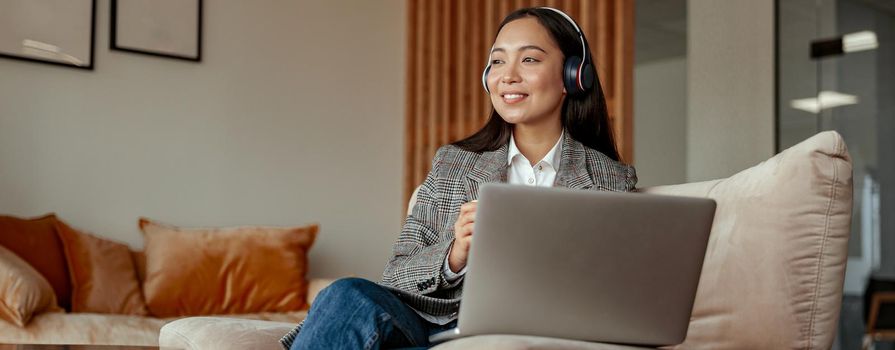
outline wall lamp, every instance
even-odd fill
[[[847,53],[876,49],[878,45],[877,37],[874,31],[863,31],[843,35],[841,37],[830,39],[824,39],[816,40],[811,42],[811,59],[815,60],[840,55]]]

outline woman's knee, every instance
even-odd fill
[[[375,283],[365,279],[351,277],[353,278],[344,278],[337,280],[322,290],[313,303],[321,302],[322,303],[338,303],[343,304],[348,303],[359,302],[365,299],[369,299],[380,287]]]

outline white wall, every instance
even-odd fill
[[[687,65],[686,56],[636,64],[634,74],[634,158],[638,176],[638,187],[645,187],[659,185],[686,183],[687,125]]]
[[[319,222],[322,228],[311,256],[312,276],[340,276],[349,274],[378,279],[400,227],[404,209],[401,194],[403,140],[404,44],[404,2],[392,0],[262,1],[206,0],[203,61],[199,64],[108,50],[109,0],[98,1],[95,72],[0,59],[0,213],[28,216],[54,212],[73,225],[141,248],[142,242],[135,223],[140,215],[183,226],[290,225]]]
[[[688,0],[688,80],[687,180],[692,182],[726,177],[765,160],[774,154],[774,0]]]
[[[638,16],[652,22],[638,24],[646,38],[635,39],[641,43],[658,41],[657,37],[674,40],[674,23],[686,22],[686,56],[639,62],[635,67],[634,159],[641,187],[725,178],[771,157],[774,153],[774,0],[686,0],[686,16],[679,18],[650,13],[644,7]],[[656,56],[655,47],[641,47],[641,51],[653,50],[652,56]]]

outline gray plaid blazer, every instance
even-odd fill
[[[418,189],[416,202],[405,222],[401,233],[393,247],[393,255],[386,266],[379,284],[390,290],[412,308],[430,315],[456,318],[463,289],[463,281],[453,287],[445,281],[442,271],[444,262],[453,242],[453,226],[458,216],[460,205],[478,198],[478,190],[482,184],[492,182],[506,182],[508,161],[508,144],[495,151],[478,153],[466,151],[450,144],[439,148],[434,158],[431,171]],[[560,167],[556,177],[555,186],[586,190],[621,191],[633,191],[637,180],[635,168],[615,161],[600,152],[586,147],[566,134],[562,149]],[[282,346],[288,349],[300,331],[303,322],[281,339]]]

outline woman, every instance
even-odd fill
[[[548,8],[526,8],[510,13],[500,25],[483,77],[483,83],[494,107],[488,122],[481,130],[466,139],[440,148],[435,156],[432,169],[418,191],[417,200],[394,247],[394,255],[387,265],[380,284],[357,278],[339,279],[318,295],[305,321],[281,340],[287,349],[320,348],[368,349],[429,346],[428,335],[455,327],[469,249],[473,237],[478,189],[482,183],[499,181],[534,186],[560,186],[583,189],[621,191],[633,191],[636,180],[634,168],[620,163],[598,77],[593,69],[586,40],[572,20],[562,12]]]

